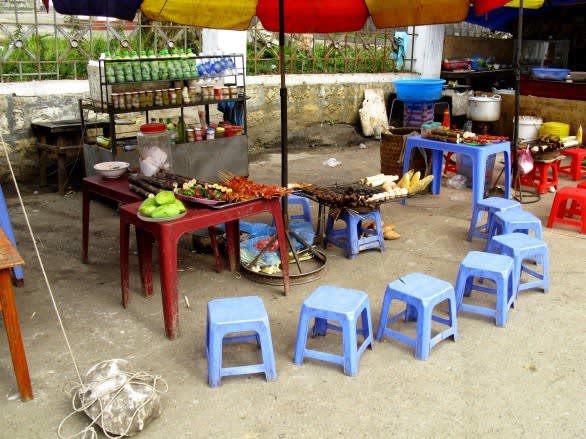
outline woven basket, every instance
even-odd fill
[[[382,134],[381,138],[380,149],[381,173],[388,175],[395,175],[402,176],[403,172],[403,157],[406,139],[413,133],[419,134],[421,129],[412,127],[406,127],[402,128],[394,128],[390,129],[390,134]],[[422,177],[428,174],[427,169],[431,170],[431,153],[427,151],[427,157],[424,157],[420,148],[416,148],[412,152],[410,163],[410,168],[421,172]]]

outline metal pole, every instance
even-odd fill
[[[520,103],[520,87],[521,65],[522,48],[523,26],[523,0],[520,0],[517,31],[517,39],[515,59],[515,100],[514,123],[512,151],[512,164],[513,168],[512,171],[513,177],[512,181],[515,182],[518,170],[517,167],[517,154],[519,125]]]
[[[279,0],[279,61],[281,82],[280,93],[281,117],[281,185],[287,188],[288,180],[288,152],[287,133],[288,129],[287,114],[287,91],[285,77],[285,28],[284,5],[284,0]],[[282,198],[282,209],[284,218],[287,218],[288,211],[287,196]]]

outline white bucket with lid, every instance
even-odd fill
[[[533,140],[537,139],[538,135],[539,129],[543,123],[543,119],[538,117],[532,116],[519,116],[519,120],[518,137],[521,140]]]

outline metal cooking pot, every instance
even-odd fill
[[[484,95],[482,96],[469,96],[468,101],[467,118],[473,121],[488,122],[498,121],[500,117],[501,95],[488,96]]]

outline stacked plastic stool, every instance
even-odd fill
[[[494,236],[490,241],[487,250],[488,252],[502,254],[512,257],[514,261],[514,281],[516,293],[526,290],[536,288],[541,288],[545,294],[549,288],[549,251],[546,243],[540,239],[529,236],[523,233],[510,233],[502,235]],[[541,273],[530,267],[524,262],[534,262],[541,267]],[[523,281],[522,277],[523,273],[528,274],[532,279]]]
[[[581,234],[586,234],[586,188],[576,187],[565,187],[556,192],[547,222],[547,227],[550,228],[557,224],[563,224],[578,227]],[[579,219],[572,218],[577,215]],[[570,206],[568,208],[568,202],[571,202]]]
[[[295,365],[301,365],[305,357],[342,365],[346,375],[353,376],[358,375],[359,361],[367,347],[372,349],[373,337],[370,306],[368,296],[361,291],[324,285],[317,288],[303,303],[301,307],[295,347],[294,360]],[[313,318],[314,322],[311,331],[312,336],[325,336],[328,329],[342,333],[342,355],[338,355],[313,349],[307,348],[307,340],[309,332],[309,323]],[[361,346],[357,347],[357,335],[362,336],[363,340]],[[339,325],[330,322],[335,320]],[[360,329],[358,325],[359,319],[361,324]]]
[[[346,257],[353,260],[361,251],[369,249],[379,249],[382,253],[384,250],[384,240],[380,210],[378,208],[365,212],[355,212],[344,208],[339,210],[331,210],[328,216],[326,230],[325,245],[329,242],[345,250]],[[364,220],[370,220],[375,222],[375,229],[366,228],[362,226]],[[342,220],[345,224],[344,228],[335,229],[334,227],[337,220]]]
[[[267,381],[276,380],[276,368],[269,321],[262,299],[257,296],[248,296],[231,298],[217,299],[208,302],[207,309],[207,321],[205,345],[208,362],[208,383],[210,387],[219,387],[222,377],[247,374],[264,373]],[[254,340],[261,349],[262,357],[262,363],[258,364],[229,367],[222,367],[222,358],[223,344],[249,341]],[[228,336],[227,334],[242,334]]]
[[[497,326],[505,326],[508,319],[508,311],[514,304],[516,297],[514,278],[514,260],[511,256],[475,251],[470,251],[460,264],[455,290],[458,312],[462,311],[495,318]],[[470,297],[472,290],[496,295],[496,304],[494,309],[489,308],[464,302],[464,297]],[[478,277],[480,281],[491,280],[496,284],[494,288],[478,284],[473,281]]]
[[[521,209],[521,204],[517,201],[500,197],[489,197],[480,201],[474,205],[471,221],[467,236],[467,241],[472,241],[475,236],[484,239],[489,239],[490,224],[492,224],[495,212],[501,212],[510,210]],[[482,217],[484,212],[486,212],[486,222],[481,224]]]
[[[542,224],[540,219],[531,213],[521,209],[514,209],[500,212],[495,212],[489,229],[488,240],[496,235],[517,232],[522,232],[528,234],[532,232],[537,239],[542,239]]]
[[[559,167],[559,172],[565,174],[569,175],[573,180],[578,180],[583,177],[586,177],[586,167],[582,164],[586,157],[586,148],[570,148],[561,151],[562,155],[566,156],[571,158],[571,163],[568,165],[564,165]]]
[[[14,247],[17,246],[15,237],[12,226],[11,221],[6,203],[1,185],[0,188],[0,226],[4,231],[6,235],[11,242]],[[12,270],[17,285],[23,284],[24,280],[24,275],[22,266],[18,265],[20,266],[15,266]]]
[[[384,297],[376,336],[376,340],[381,341],[385,335],[415,348],[415,357],[420,360],[425,360],[429,357],[432,347],[446,338],[452,337],[454,341],[458,338],[457,315],[457,306],[454,288],[447,282],[425,274],[415,272],[402,277],[388,284]],[[412,338],[388,327],[399,319],[416,320],[417,324],[416,337]],[[449,304],[449,313],[447,319],[433,313],[435,306],[447,300]],[[407,306],[402,312],[390,314],[393,300],[404,302]],[[446,325],[448,327],[431,338],[431,326],[433,321]]]

